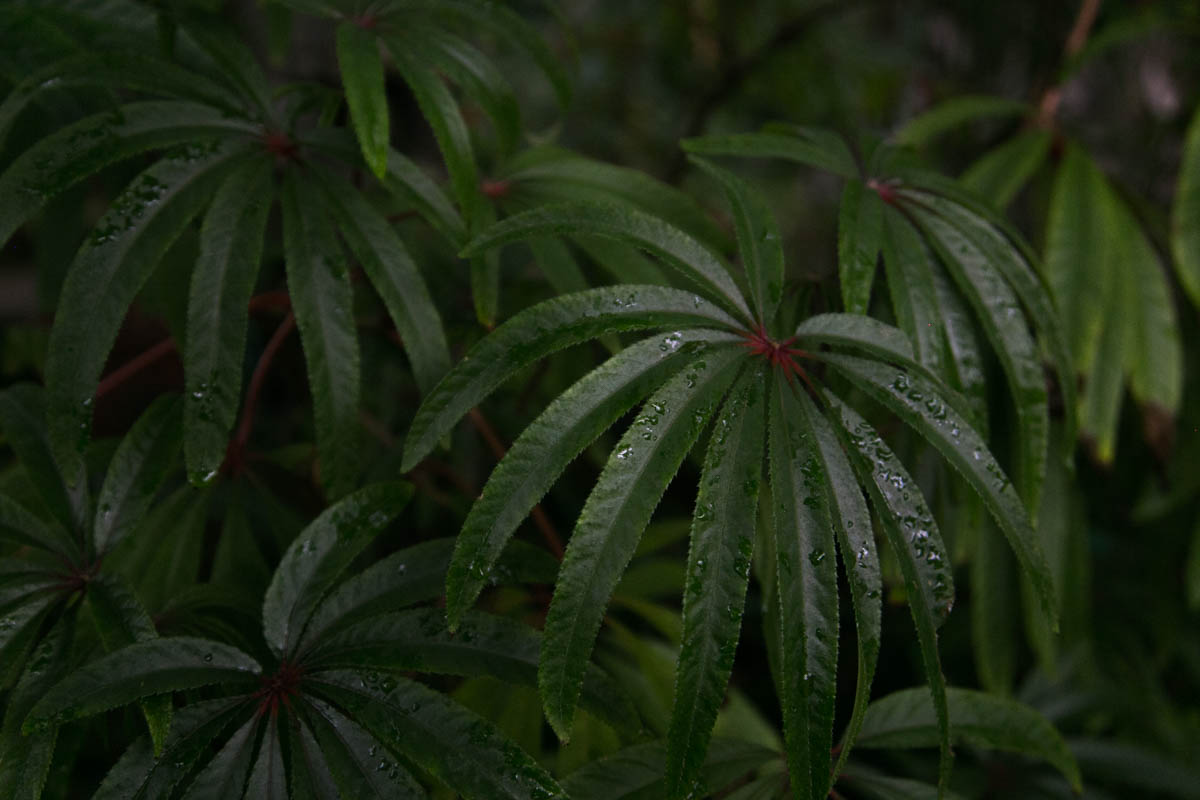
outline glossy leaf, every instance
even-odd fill
[[[908,335],[917,361],[936,373],[942,374],[947,357],[943,326],[949,327],[940,311],[937,292],[931,271],[935,266],[935,257],[911,223],[895,207],[885,206],[883,216],[883,234],[881,242],[885,272],[893,310],[899,327]]]
[[[348,271],[328,215],[316,202],[316,192],[289,173],[282,194],[284,251],[290,297],[304,352],[313,402],[318,456],[320,460],[322,483],[331,500],[348,493],[357,478],[360,391],[360,368],[358,340],[352,311],[353,295]]]
[[[548,719],[562,740],[568,738],[582,681],[609,598],[663,492],[733,380],[733,365],[742,354],[729,347],[697,356],[651,396],[632,425],[617,444],[584,507],[568,545],[545,626],[539,670],[539,686]]]
[[[765,434],[766,406],[763,369],[745,369],[729,393],[710,436],[695,507],[683,599],[683,632],[676,674],[674,701],[668,737],[667,788],[672,797],[690,792],[702,766],[717,713],[724,700],[739,637],[750,570]]]
[[[978,691],[952,688],[946,692],[954,740],[971,746],[1015,752],[1047,761],[1067,778],[1076,793],[1082,786],[1079,769],[1066,743],[1052,725],[1036,711],[1013,700]],[[919,688],[899,691],[878,700],[869,709],[859,739],[860,747],[920,747],[935,745],[939,736],[933,708],[926,690]]]
[[[99,658],[74,671],[43,695],[24,723],[24,731],[34,732],[47,726],[91,715],[152,695],[226,682],[245,682],[261,673],[259,664],[239,650],[217,642],[187,637],[174,637],[167,639],[151,639],[133,644]]]
[[[364,547],[370,543],[407,504],[412,494],[412,486],[402,483],[380,483],[358,490],[330,507],[301,532],[282,558],[264,598],[263,613],[264,635],[273,652],[280,657],[292,654],[305,626],[327,590]]]
[[[199,255],[192,276],[188,300],[187,332],[183,359],[187,386],[184,401],[185,452],[189,478],[195,485],[211,481],[223,462],[240,403],[247,334],[247,309],[259,271],[272,195],[270,165],[265,160],[249,164],[230,175],[217,192],[201,226]]]
[[[319,750],[313,757],[323,758],[340,792],[334,797],[377,798],[385,800],[426,797],[425,792],[407,769],[388,754],[378,740],[332,706],[316,698],[309,697],[304,702],[316,712],[306,716],[311,724]]]
[[[348,21],[338,24],[336,31],[336,49],[338,65],[351,120],[366,162],[376,177],[382,178],[387,172],[389,141],[389,111],[385,92],[384,69],[375,35],[357,22]]]
[[[1193,304],[1200,308],[1200,112],[1197,112],[1190,124],[1185,142],[1171,218],[1171,243],[1177,276]]]
[[[894,136],[895,141],[902,145],[919,147],[963,124],[982,118],[1024,115],[1030,109],[1026,103],[995,96],[981,95],[962,95],[939,104],[908,121]]]
[[[780,158],[831,172],[847,179],[855,179],[860,175],[857,165],[844,140],[834,132],[818,128],[778,125],[758,133],[716,135],[682,140],[681,145],[685,151],[705,155],[718,155],[763,158]]]
[[[464,523],[447,576],[447,613],[452,629],[489,580],[493,565],[516,528],[567,466],[586,447],[641,399],[687,362],[687,357],[702,351],[714,343],[736,340],[733,335],[710,331],[678,331],[645,340],[627,348],[590,373],[557,398],[536,420],[528,425],[494,471]]]
[[[881,245],[884,206],[877,193],[856,180],[849,180],[843,191],[838,220],[838,265],[843,305],[846,311],[853,314],[867,314]]]
[[[677,326],[703,325],[736,328],[734,320],[711,304],[690,293],[664,287],[624,286],[596,289],[547,301],[520,312],[474,346],[428,395],[414,418],[406,443],[401,470],[410,470],[435,447],[439,439],[467,412],[522,367],[563,348],[609,332]]]

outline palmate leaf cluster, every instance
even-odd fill
[[[0,8],[0,76],[0,240],[20,248],[55,227],[63,207],[103,198],[56,274],[44,361],[0,393],[0,442],[13,459],[0,478],[0,789],[2,797],[193,798],[947,798],[989,795],[979,776],[1013,768],[1013,792],[1065,798],[1112,779],[1113,763],[1156,775],[1149,790],[1194,797],[1188,767],[1101,736],[1093,699],[1060,691],[1086,657],[1087,557],[1072,469],[1078,434],[1102,463],[1113,461],[1124,385],[1161,432],[1184,405],[1181,336],[1158,252],[1129,200],[1080,145],[1059,140],[1041,116],[954,181],[918,156],[937,135],[973,120],[1037,113],[1021,102],[969,95],[916,117],[886,141],[791,122],[682,140],[691,191],[574,151],[527,98],[540,91],[564,117],[576,88],[554,23],[489,0],[281,0],[263,5],[276,63],[266,63],[210,2],[51,1]],[[788,241],[788,209],[745,172],[763,167],[837,189],[834,292],[802,285],[808,255]],[[124,426],[99,413],[105,397],[145,363],[113,369],[114,343],[158,297],[181,372],[172,391],[153,390]],[[1200,135],[1191,126],[1169,235],[1180,284],[1195,301]],[[1045,162],[1055,167],[1041,258],[1001,212]],[[280,65],[292,25],[324,32],[328,73],[296,81]],[[946,659],[965,576],[977,690]],[[400,94],[430,146],[401,153]],[[464,417],[488,440],[498,463],[489,471],[465,440]],[[1043,671],[1017,686],[1021,626]],[[508,448],[486,418],[495,407],[517,435]],[[1063,738],[1080,707],[1093,710],[1080,739]],[[575,525],[563,544],[542,503]],[[1151,497],[1147,516],[1187,502]],[[519,536],[532,516],[547,546]],[[912,666],[888,660],[903,641]]]

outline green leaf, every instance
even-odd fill
[[[769,327],[781,299],[784,277],[784,259],[781,236],[774,214],[765,196],[734,174],[706,160],[694,156],[689,159],[701,168],[720,184],[731,210],[738,241],[738,249],[748,280],[752,300],[760,322]]]
[[[664,287],[623,286],[596,289],[546,301],[519,313],[475,345],[425,399],[415,417],[407,437],[401,469],[406,472],[416,466],[463,415],[524,366],[558,350],[610,332],[660,327],[705,325],[736,328],[737,323],[713,305],[690,293]]]
[[[305,356],[314,409],[314,419],[322,482],[329,499],[337,499],[354,487],[357,477],[360,391],[360,369],[358,340],[353,313],[353,295],[349,274],[329,216],[315,203],[319,190],[289,173],[282,193],[284,248],[289,292]]]
[[[338,755],[344,755],[349,761],[349,755],[363,750],[351,750],[340,742],[328,741],[323,747],[317,742],[309,725],[296,719],[292,727],[292,744],[290,749],[289,780],[293,793],[293,800],[339,800],[344,793],[355,797],[371,797],[369,788],[360,782],[351,783],[348,791],[340,792],[329,761],[336,760]],[[346,772],[352,775],[358,774],[368,779],[373,776],[378,781],[382,780],[386,782],[386,778],[368,770],[361,771],[352,766]]]
[[[838,220],[838,252],[839,274],[844,309],[851,314],[867,314],[881,245],[884,206],[876,191],[866,188],[859,180],[849,180],[843,191]]]
[[[69,557],[78,554],[82,536],[90,526],[89,486],[82,480],[72,487],[66,485],[54,457],[45,429],[44,394],[41,388],[31,384],[16,384],[0,392],[0,430],[44,502],[45,507],[58,523],[54,526],[31,527],[36,523],[26,523],[26,531],[44,533],[47,542],[54,542],[53,547]],[[11,523],[5,520],[0,526],[17,528],[22,524],[26,515],[22,514]]]
[[[496,249],[473,256],[470,260],[470,277],[472,300],[475,307],[477,320],[488,330],[494,328],[499,315],[500,269],[500,254]],[[485,205],[474,215],[475,229],[487,228],[496,222],[496,212],[493,206]]]
[[[893,309],[898,326],[908,335],[918,361],[937,374],[945,374],[946,344],[943,334],[944,315],[940,312],[937,293],[931,271],[935,266],[935,258],[916,230],[895,207],[885,205],[883,217],[883,234],[881,242],[885,272]]]
[[[231,174],[217,191],[200,231],[200,250],[190,283],[184,358],[186,385],[184,413],[184,447],[190,481],[198,485],[211,481],[222,464],[240,404],[247,331],[247,309],[259,271],[265,232],[273,196],[270,162],[261,159]]]
[[[441,318],[418,268],[394,229],[357,189],[344,180],[328,172],[322,172],[320,185],[327,193],[340,230],[356,259],[379,294],[402,340],[419,387],[427,393],[450,367],[450,357]]]
[[[351,494],[327,509],[299,534],[282,558],[264,598],[263,613],[264,635],[273,652],[282,658],[293,653],[303,630],[324,594],[364,547],[370,543],[407,504],[412,495],[412,485],[397,482],[374,484]]]
[[[152,695],[232,681],[243,682],[262,673],[259,664],[236,648],[216,642],[187,637],[174,637],[167,639],[152,639],[130,645],[99,658],[74,671],[44,694],[31,711],[23,726],[25,732],[34,732],[47,726],[85,717]]]
[[[1076,738],[1068,742],[1072,753],[1089,777],[1089,783],[1101,781],[1134,788],[1144,796],[1166,795],[1193,800],[1197,797],[1197,788],[1200,784],[1200,772],[1191,764],[1184,764],[1155,752],[1142,745],[1110,740]]]
[[[760,133],[717,135],[682,140],[681,145],[688,153],[761,158],[780,158],[824,170],[848,179],[855,179],[860,175],[857,165],[843,138],[835,132],[817,128],[776,124]]]
[[[490,723],[429,688],[402,678],[381,677],[364,672],[323,672],[311,681],[388,748],[401,754],[467,798],[482,800],[531,800],[549,800],[563,796],[562,790],[548,773]]]
[[[212,16],[208,17],[192,14],[187,17],[184,31],[188,38],[196,43],[206,56],[216,67],[216,71],[230,87],[241,94],[245,102],[255,107],[261,121],[270,125],[273,117],[273,97],[271,84],[250,47],[241,40],[230,26],[224,25]]]
[[[458,538],[446,580],[447,614],[452,629],[490,579],[492,567],[519,524],[573,459],[635,404],[687,362],[685,356],[695,355],[714,343],[737,340],[732,335],[711,331],[679,331],[645,340],[627,348],[590,373],[557,398],[518,438],[494,471],[471,510]]]
[[[556,237],[547,237],[528,241],[534,261],[556,294],[561,295],[587,290],[589,285],[577,261],[566,244]]]
[[[510,217],[484,231],[467,245],[462,255],[469,256],[515,241],[553,234],[562,235],[592,234],[615,238],[646,250],[677,270],[686,280],[736,313],[744,322],[751,320],[751,314],[725,265],[717,254],[678,229],[649,214],[627,207],[610,204],[569,202],[543,206]]]
[[[100,555],[108,552],[131,532],[137,529],[159,490],[169,475],[180,448],[180,404],[178,396],[164,395],[151,404],[136,422],[118,447],[111,461],[97,500],[97,509],[92,537],[95,551]]]
[[[841,781],[864,797],[873,800],[960,800],[962,796],[952,792],[939,790],[939,787],[915,780],[886,776],[860,766],[856,766],[841,776]]]
[[[149,150],[184,145],[190,148],[214,138],[240,134],[247,137],[255,134],[255,128],[212,107],[180,101],[150,101],[130,104],[88,117],[54,132],[16,158],[0,176],[0,243],[7,242],[18,227],[30,218],[49,200],[71,186],[111,164]]]
[[[982,439],[969,423],[940,397],[936,388],[919,376],[897,371],[881,364],[849,356],[827,355],[823,359],[861,390],[891,410],[934,446],[978,494],[1007,538],[1023,569],[1033,581],[1045,614],[1057,629],[1058,605],[1054,580],[1029,517],[1020,498]]]
[[[391,758],[379,742],[356,723],[325,702],[313,697],[306,697],[305,704],[313,709],[313,713],[306,714],[316,738],[311,758],[323,759],[339,790],[333,797],[376,798],[383,800],[421,798],[427,796],[418,782],[402,764]]]
[[[282,745],[278,728],[278,716],[270,716],[267,727],[259,746],[259,754],[247,782],[244,796],[245,800],[289,800],[286,782],[286,772],[283,758]]]
[[[1178,182],[1171,218],[1171,244],[1177,276],[1194,305],[1200,308],[1200,111],[1194,115],[1189,127],[1179,170]]]
[[[734,366],[744,355],[730,346],[696,357],[652,396],[614,450],[588,498],[569,543],[546,622],[539,673],[539,685],[548,719],[562,740],[568,737],[582,680],[609,597],[632,556],[640,536],[668,484],[734,378]]]
[[[385,90],[384,69],[376,36],[362,26],[352,21],[339,23],[336,30],[336,50],[339,69],[351,120],[367,164],[376,177],[382,178],[387,172],[389,141],[389,111]]]
[[[47,524],[6,495],[0,494],[0,541],[51,552],[71,560],[82,557],[82,550],[78,543],[56,523]]]
[[[1021,116],[1029,112],[1030,108],[1027,103],[994,96],[980,95],[962,95],[939,104],[910,120],[894,134],[893,139],[899,145],[919,147],[952,130],[974,120],[995,117]]]
[[[960,177],[960,181],[966,188],[982,198],[987,198],[996,209],[1004,210],[1044,162],[1049,151],[1052,137],[1048,130],[1036,129],[1018,134],[976,160]]]
[[[982,687],[995,694],[1011,695],[1016,671],[1019,615],[1018,577],[1012,555],[994,528],[987,523],[977,526],[970,565],[972,639],[976,669]]]
[[[256,715],[241,726],[191,782],[185,796],[186,800],[223,800],[227,798],[243,796],[248,773],[254,756],[256,735],[262,718]]]
[[[28,594],[15,606],[5,611],[0,629],[0,687],[10,686],[20,673],[25,657],[39,634],[42,624],[62,598],[60,592],[47,592]]]
[[[917,485],[879,435],[862,417],[833,395],[827,394],[826,399],[839,426],[839,437],[848,450],[854,470],[867,489],[893,552],[899,562],[937,718],[940,743],[939,787],[945,788],[951,767],[950,733],[946,700],[946,688],[937,649],[937,629],[948,614],[953,602],[954,590],[949,557],[935,522]]]
[[[668,794],[673,797],[690,792],[703,764],[718,709],[723,703],[739,638],[750,569],[764,447],[767,398],[763,369],[746,369],[730,391],[710,436],[696,501],[683,600],[683,634],[676,674],[674,701],[669,731],[666,775]]]
[[[934,287],[947,349],[945,372],[949,374],[951,384],[965,396],[972,423],[985,436],[988,429],[988,389],[984,372],[984,356],[978,327],[971,316],[966,304],[943,267],[937,260],[931,260],[928,265]],[[1074,414],[1068,410],[1064,415],[1073,420]],[[1072,374],[1067,361],[1067,375]],[[1073,388],[1066,391],[1073,397]]]
[[[833,532],[829,507],[829,477],[824,470],[811,421],[817,414],[806,394],[799,392],[779,370],[772,381],[769,454],[772,510],[774,524],[779,622],[779,670],[780,698],[791,783],[799,797],[825,798],[831,787],[830,759],[838,658],[838,595]]]
[[[1082,784],[1079,769],[1066,743],[1052,725],[1036,711],[1013,700],[978,691],[952,688],[945,691],[955,740],[969,746],[1013,752],[1044,760],[1056,768],[1069,781],[1076,794],[1082,790]],[[938,738],[938,724],[927,692],[922,688],[898,691],[872,703],[858,741],[861,747],[922,747],[936,745]]]
[[[241,144],[210,145],[194,144],[157,162],[130,183],[95,226],[70,267],[57,308],[46,361],[47,426],[50,442],[68,483],[78,483],[82,472],[82,454],[90,435],[93,397],[105,362],[129,306],[172,243],[211,198],[212,193],[228,173],[241,162],[247,151]]]
[[[1186,573],[1186,592],[1188,607],[1194,611],[1200,608],[1200,521],[1198,521],[1192,532],[1192,537],[1187,560]]]
[[[617,283],[628,284],[641,284],[670,286],[671,282],[659,264],[634,246],[618,240],[596,236],[576,236],[571,239],[580,247],[595,264],[613,276]]]

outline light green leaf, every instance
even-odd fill
[[[214,190],[231,170],[241,163],[247,151],[241,144],[195,144],[164,158],[139,175],[123,191],[93,229],[70,267],[58,306],[48,348],[46,367],[47,424],[50,442],[68,483],[75,484],[82,476],[82,454],[90,436],[93,397],[103,366],[130,305],[171,244],[209,201]]]
[[[688,153],[761,158],[780,158],[824,170],[848,179],[856,179],[860,174],[853,156],[842,137],[833,131],[809,127],[777,124],[769,126],[760,133],[717,135],[682,140],[681,145]]]
[[[839,274],[843,305],[846,311],[853,314],[867,314],[881,245],[884,205],[875,191],[865,187],[859,180],[849,180],[843,191],[838,220],[838,252]]]
[[[1024,115],[1030,111],[1028,103],[994,96],[980,95],[962,95],[941,103],[910,120],[894,134],[893,139],[899,145],[917,147],[925,145],[934,139],[956,128],[978,119]]]
[[[259,271],[265,232],[273,197],[270,163],[265,159],[249,164],[230,175],[218,190],[203,221],[200,234],[200,251],[191,277],[184,358],[186,385],[184,413],[184,446],[189,478],[196,486],[210,481],[222,465],[240,404],[247,329],[247,309]]]
[[[44,694],[31,711],[23,726],[25,732],[33,732],[48,726],[92,715],[152,695],[226,682],[247,682],[262,672],[259,663],[235,648],[217,642],[187,637],[174,637],[167,639],[156,638],[136,643],[101,657],[74,671]]]
[[[427,794],[407,769],[390,755],[383,746],[360,726],[330,705],[316,698],[305,697],[305,705],[315,710],[306,715],[316,739],[311,745],[314,751],[309,758],[324,760],[324,765],[338,785],[332,797],[375,798],[382,800],[407,800],[411,798],[424,798]]]
[[[770,474],[775,538],[777,589],[779,608],[779,671],[780,697],[791,782],[799,797],[822,798],[828,796],[831,784],[830,756],[836,687],[839,634],[837,572],[829,505],[831,477],[824,471],[811,421],[817,414],[806,394],[798,390],[777,370],[772,381],[770,428]]]
[[[376,36],[355,21],[339,23],[336,30],[336,50],[339,69],[351,120],[366,162],[376,177],[383,178],[387,171],[389,143],[389,110],[385,90],[384,69]]]
[[[740,632],[750,568],[765,441],[766,398],[763,368],[746,369],[730,391],[710,436],[695,507],[683,601],[683,632],[676,674],[674,701],[669,731],[666,775],[668,794],[673,797],[690,793],[701,770],[717,712],[724,700]]]
[[[263,613],[264,635],[273,652],[282,657],[293,653],[303,630],[325,593],[360,551],[374,539],[407,504],[412,494],[412,486],[404,483],[378,483],[354,492],[327,509],[299,534],[282,558],[264,598]]]
[[[1189,126],[1179,170],[1178,182],[1171,218],[1171,243],[1177,276],[1195,306],[1200,307],[1200,110],[1197,111]]]
[[[401,470],[410,471],[465,414],[521,368],[563,348],[610,332],[674,326],[682,327],[700,325],[736,328],[738,324],[715,306],[692,294],[674,289],[646,286],[622,286],[591,290],[547,301],[517,314],[474,346],[428,395],[416,415],[408,435]]]
[[[734,366],[744,355],[730,347],[711,351],[695,358],[653,395],[613,451],[585,505],[569,543],[546,622],[539,673],[539,685],[548,719],[562,740],[568,738],[581,683],[610,594],[632,556],[640,536],[668,484],[734,378]]]
[[[946,692],[954,740],[969,746],[1013,752],[1044,760],[1056,768],[1070,783],[1076,794],[1082,789],[1080,772],[1071,751],[1056,729],[1036,711],[1013,700],[978,691],[950,688]],[[861,747],[923,747],[936,745],[939,735],[933,707],[924,687],[898,691],[872,703],[858,741]]]
[[[557,398],[518,438],[492,474],[466,520],[459,535],[446,581],[447,613],[452,629],[489,580],[493,565],[517,527],[571,461],[596,438],[641,399],[687,362],[686,356],[693,356],[714,343],[737,340],[732,334],[701,330],[681,331],[647,339],[629,347],[587,375]]]
[[[355,485],[357,478],[360,391],[360,369],[358,339],[353,316],[353,295],[348,271],[328,215],[316,202],[320,190],[289,173],[282,194],[284,249],[289,292],[305,356],[314,409],[314,419],[322,482],[329,499],[337,499]]]
[[[979,158],[962,174],[959,180],[966,188],[982,198],[986,198],[997,210],[1004,210],[1044,162],[1049,151],[1052,137],[1049,130],[1035,129],[1020,133]]]

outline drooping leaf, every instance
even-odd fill
[[[217,642],[187,637],[174,637],[167,639],[151,639],[133,644],[99,658],[74,671],[44,694],[31,711],[23,726],[25,731],[34,732],[47,726],[91,715],[151,695],[225,682],[245,682],[262,672],[259,664],[239,650]]]
[[[519,524],[574,458],[645,395],[686,363],[686,357],[697,353],[714,343],[736,340],[734,336],[714,331],[677,331],[632,345],[587,375],[560,396],[520,435],[493,473],[462,527],[447,576],[447,615],[453,628],[487,583],[493,564]]]
[[[1019,753],[1044,760],[1056,768],[1070,783],[1075,792],[1080,792],[1082,784],[1079,769],[1066,743],[1052,725],[1036,711],[1013,700],[974,690],[951,688],[946,693],[954,740],[967,745]],[[921,747],[936,745],[939,735],[933,707],[928,694],[922,687],[895,692],[870,705],[859,739],[860,747]]]
[[[1190,123],[1185,143],[1171,219],[1171,242],[1177,275],[1193,304],[1200,308],[1200,111]]]
[[[683,599],[683,632],[676,674],[674,701],[668,737],[667,784],[669,796],[680,796],[691,791],[702,766],[717,712],[724,700],[739,637],[750,570],[765,434],[766,406],[763,369],[746,369],[731,389],[710,436],[694,512]]]
[[[359,347],[352,310],[353,298],[348,270],[328,216],[316,202],[317,190],[289,173],[282,192],[284,246],[289,292],[305,356],[313,403],[317,446],[323,485],[331,500],[346,494],[355,485],[357,473],[360,385]]]
[[[435,447],[439,439],[470,409],[522,367],[560,349],[609,332],[661,327],[705,325],[735,329],[735,321],[706,301],[690,293],[664,287],[626,286],[591,290],[543,302],[516,315],[474,346],[427,396],[414,419],[407,438],[401,470],[410,470]]]
[[[191,277],[184,359],[186,386],[184,413],[184,446],[189,478],[197,486],[212,479],[222,464],[240,404],[247,329],[247,308],[258,273],[272,196],[270,162],[263,160],[249,164],[230,175],[218,190],[200,229],[200,251]]]
[[[1049,151],[1052,137],[1048,130],[1036,129],[1023,132],[1009,139],[974,162],[960,177],[962,184],[981,198],[987,198],[998,211],[1005,209],[1043,163]]]
[[[946,345],[942,330],[944,316],[940,312],[937,293],[931,271],[934,266],[934,256],[912,225],[893,207],[885,205],[883,217],[883,234],[881,243],[885,272],[892,305],[899,327],[908,335],[917,360],[935,373],[942,374],[946,357]]]
[[[777,372],[772,382],[770,424],[770,474],[775,538],[777,589],[779,608],[779,670],[780,698],[791,783],[799,797],[821,798],[828,795],[831,783],[830,759],[838,656],[838,608],[834,537],[829,508],[829,482],[809,420],[816,414],[807,395],[796,392],[790,381]]]
[[[860,174],[854,158],[844,140],[834,132],[817,128],[789,125],[771,125],[760,133],[717,135],[683,140],[680,145],[689,153],[762,158],[780,158],[831,172],[847,179],[856,179]]]
[[[305,704],[316,712],[306,715],[315,736],[314,746],[319,745],[319,750],[313,754],[313,758],[323,758],[340,792],[336,797],[375,798],[386,800],[426,797],[425,792],[407,769],[388,754],[380,743],[361,727],[332,706],[316,698],[305,698]]]
[[[139,418],[122,441],[109,464],[106,476],[97,499],[97,509],[92,535],[94,549],[99,555],[108,552],[139,525],[169,473],[180,448],[180,402],[177,396],[164,395],[154,402]]]
[[[167,156],[136,177],[117,198],[92,231],[69,269],[57,309],[46,361],[47,426],[51,445],[68,483],[74,484],[81,478],[81,456],[90,436],[93,398],[100,374],[129,306],[171,244],[211,198],[211,194],[229,172],[241,162],[247,151],[239,142],[216,145],[193,143],[175,154]]]
[[[531,800],[549,800],[563,796],[562,790],[548,773],[490,723],[429,688],[406,679],[376,676],[365,672],[323,672],[312,680],[322,693],[333,699],[376,738],[466,797],[479,800]]]
[[[282,558],[264,598],[263,613],[264,636],[275,654],[281,656],[290,655],[300,640],[300,635],[326,591],[363,548],[372,541],[407,504],[412,494],[412,486],[404,483],[378,483],[354,492],[329,508],[301,532]]]
[[[869,303],[881,246],[884,206],[877,193],[867,188],[859,180],[849,180],[843,191],[838,220],[838,254],[839,274],[843,304],[846,311],[853,314],[866,314]]]
[[[949,374],[951,385],[965,397],[972,422],[981,433],[986,435],[989,421],[987,415],[988,389],[984,372],[983,344],[978,329],[963,299],[939,262],[932,260],[929,264],[929,273],[932,278],[946,343],[945,371]]]
[[[539,672],[539,685],[548,719],[563,740],[568,738],[582,680],[609,597],[633,554],[639,538],[666,487],[734,378],[732,366],[741,354],[729,347],[712,350],[693,359],[653,394],[612,453],[580,515],[565,556],[545,626]]]
[[[894,140],[901,145],[919,147],[947,132],[966,123],[982,118],[1016,116],[1029,112],[1029,104],[1000,97],[984,95],[962,95],[941,103],[910,120],[894,134]]]
[[[336,31],[336,49],[338,65],[351,120],[366,162],[376,177],[382,178],[387,172],[389,141],[389,111],[385,90],[384,69],[375,35],[353,20],[338,24]]]

